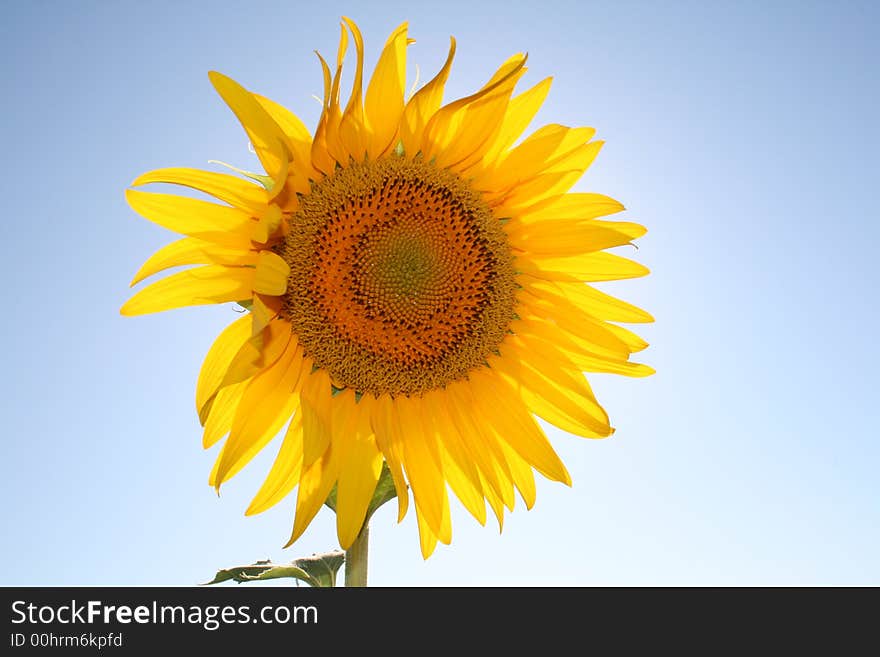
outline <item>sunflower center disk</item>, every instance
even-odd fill
[[[484,365],[486,356],[500,344],[514,315],[515,272],[506,233],[477,193],[455,174],[421,161],[393,157],[377,161],[350,165],[313,186],[309,194],[301,198],[300,209],[291,219],[290,232],[278,251],[292,268],[283,309],[306,353],[318,367],[328,370],[336,386],[352,388],[361,393],[418,395],[465,377],[469,370]]]

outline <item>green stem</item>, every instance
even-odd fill
[[[367,581],[369,528],[367,523],[365,523],[358,537],[345,553],[345,587],[367,587]]]

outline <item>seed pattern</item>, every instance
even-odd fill
[[[318,183],[300,201],[300,209],[290,218],[290,231],[277,250],[292,268],[283,310],[308,357],[330,373],[335,386],[373,394],[418,395],[465,377],[471,369],[484,366],[487,355],[498,347],[514,317],[515,270],[506,234],[478,193],[455,174],[418,159],[411,160],[395,156],[373,162],[353,163]]]

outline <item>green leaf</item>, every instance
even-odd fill
[[[306,583],[313,587],[335,587],[337,573],[344,562],[344,553],[339,551],[328,553],[300,558],[295,560],[289,564],[272,564],[270,560],[258,561],[248,566],[240,566],[219,570],[213,580],[204,584],[211,585],[230,580],[240,583],[281,578],[292,578]]]
[[[308,573],[296,566],[292,565],[278,565],[253,575],[242,573],[241,578],[236,580],[240,582],[284,578],[294,578],[305,582],[313,586],[321,586],[317,582],[310,577]]]

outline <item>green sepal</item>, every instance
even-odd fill
[[[294,561],[297,567],[306,572],[313,581],[317,582],[317,587],[335,587],[337,575],[345,560],[345,554],[341,551],[335,551],[301,558]]]
[[[208,163],[217,164],[225,167],[257,182],[264,187],[267,191],[271,192],[274,185],[273,179],[269,176],[244,170],[221,161],[213,160],[209,160]]]
[[[374,512],[384,504],[397,497],[396,489],[387,464],[383,461],[381,473],[366,513],[364,524],[368,523]]]
[[[381,473],[365,516],[364,525],[368,523],[374,512],[384,504],[396,497],[396,490],[387,463],[383,461]],[[335,512],[337,500],[337,488],[335,484],[325,501],[325,505]]]

